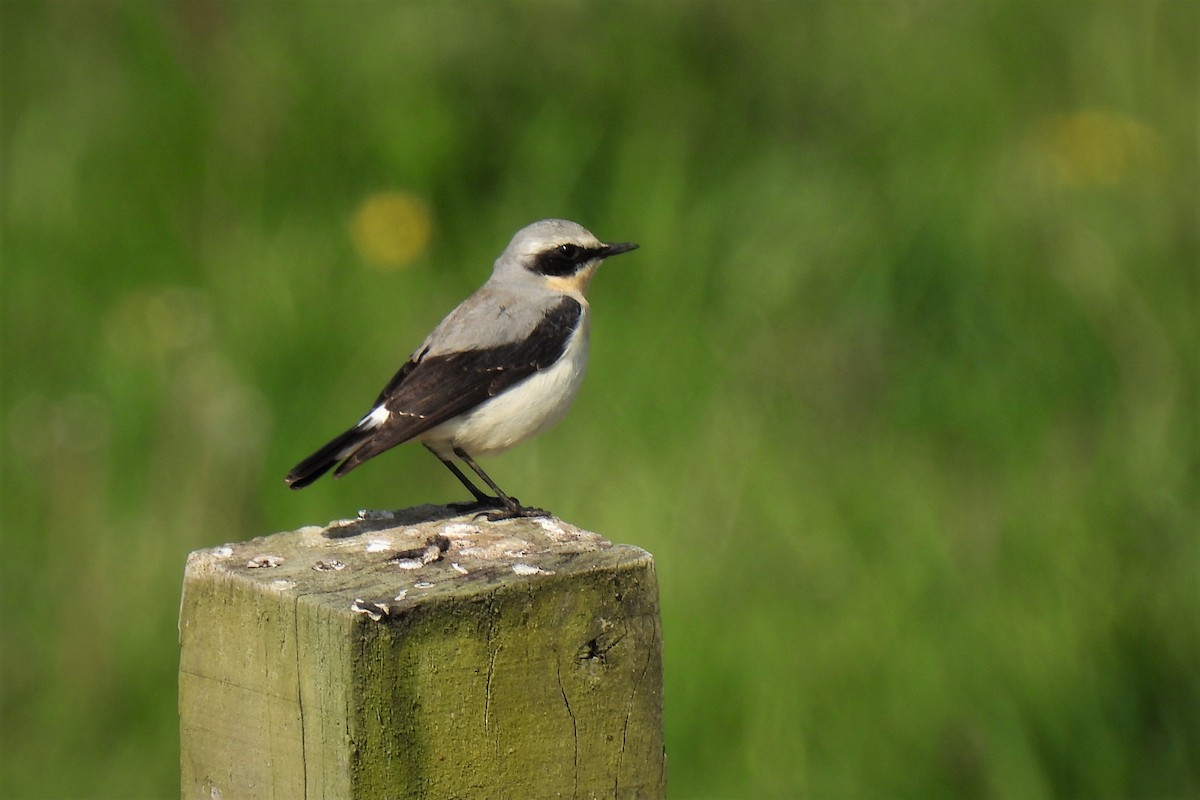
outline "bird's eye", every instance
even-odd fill
[[[556,248],[558,253],[567,259],[572,260],[576,259],[581,254],[581,248],[576,245],[567,243],[569,244],[562,244]]]

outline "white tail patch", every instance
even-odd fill
[[[358,422],[356,427],[365,430],[372,430],[382,425],[390,417],[391,413],[385,406],[381,404],[373,409]]]

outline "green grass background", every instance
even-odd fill
[[[164,798],[177,793],[176,615],[186,552],[372,509],[464,499],[452,477],[419,448],[399,448],[346,479],[288,493],[281,477],[296,460],[354,420],[434,322],[479,283],[514,230],[538,217],[563,216],[643,249],[607,264],[591,288],[594,318],[591,374],[569,418],[551,433],[485,465],[504,487],[581,525],[654,552],[661,580],[670,789],[674,798],[840,797],[1177,798],[1200,796],[1200,597],[1197,229],[1198,5],[1188,2],[461,3],[6,0],[0,5],[3,347],[2,796]],[[353,246],[351,220],[364,199],[391,189],[412,193],[431,211],[433,239],[406,269],[373,269]]]

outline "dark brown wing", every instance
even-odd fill
[[[401,368],[377,399],[375,406],[384,405],[391,413],[386,422],[370,432],[370,436],[337,468],[335,475],[342,475],[381,452],[411,439],[469,410],[536,372],[553,364],[561,357],[578,325],[582,312],[581,304],[573,298],[565,297],[550,309],[529,336],[520,341],[490,348],[429,356],[421,352]]]

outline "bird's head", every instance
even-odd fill
[[[548,288],[582,296],[599,265],[608,257],[635,249],[639,245],[632,243],[603,243],[581,225],[567,220],[549,219],[533,223],[519,230],[496,262],[495,273],[498,277],[520,277],[525,280],[532,276],[538,279]]]

